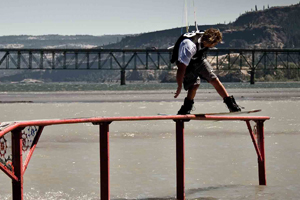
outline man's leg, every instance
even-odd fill
[[[229,95],[226,90],[222,83],[220,82],[218,78],[214,78],[216,79],[212,79],[210,82],[214,87],[220,96],[223,98],[224,102],[227,106],[231,113],[232,112],[236,112],[241,111],[241,108],[237,105],[233,96],[229,96]]]
[[[193,107],[194,102],[194,98],[196,94],[197,89],[199,88],[199,84],[195,84],[197,85],[193,85],[188,91],[187,96],[184,101],[184,104],[183,104],[178,112],[178,114],[184,115],[186,114],[190,114],[191,111]]]
[[[229,97],[229,95],[226,90],[225,88],[218,78],[214,78],[216,79],[212,79],[209,83],[211,83],[214,87],[218,93],[223,99],[227,97]]]
[[[196,94],[197,90],[198,89],[200,85],[196,84],[198,85],[193,85],[192,88],[189,89],[187,95],[187,99],[192,100],[193,100]]]
[[[230,111],[231,112],[233,112],[242,111],[236,103],[234,98],[228,94],[225,88],[216,75],[213,71],[213,69],[209,62],[205,59],[203,61],[201,70],[199,72],[199,76],[207,81],[212,84],[220,96],[223,98],[224,102],[227,106]]]

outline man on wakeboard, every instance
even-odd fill
[[[174,98],[177,98],[181,92],[183,84],[185,90],[189,91],[188,92],[183,104],[178,112],[181,115],[190,114],[194,103],[194,99],[196,92],[200,85],[200,78],[205,80],[214,86],[219,95],[222,97],[230,112],[238,112],[242,110],[237,104],[233,96],[229,96],[225,88],[216,75],[213,71],[212,67],[207,60],[205,55],[209,48],[211,48],[215,46],[222,41],[222,33],[217,29],[211,28],[203,32],[199,31],[190,33],[185,33],[179,38],[175,44],[173,51],[171,62],[172,63],[176,62],[177,68],[178,66],[176,77],[177,82],[178,86]]]

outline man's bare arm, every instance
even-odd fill
[[[186,69],[186,65],[185,65],[182,63],[178,61],[177,60],[177,64],[176,62],[178,68],[177,71],[176,78],[177,84],[178,86],[174,96],[174,98],[177,98],[181,92],[184,76]]]

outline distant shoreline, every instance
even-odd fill
[[[30,92],[82,92],[117,91],[156,91],[169,90],[174,91],[177,87],[177,83],[160,83],[156,81],[147,82],[137,81],[135,82],[129,82],[125,85],[121,86],[120,83],[98,83],[76,82],[60,82],[38,83],[0,83],[0,93],[23,92],[25,93]],[[223,82],[224,86],[228,89],[250,89],[279,88],[300,88],[300,82],[258,82],[253,85],[249,83],[233,82]],[[199,90],[208,89],[215,89],[208,83],[201,83]]]

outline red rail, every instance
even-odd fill
[[[175,115],[173,116],[144,116],[122,117],[106,117],[63,119],[46,120],[24,121],[17,121],[9,124],[0,131],[0,138],[11,131],[12,135],[12,170],[0,163],[0,169],[12,179],[13,195],[13,200],[23,200],[23,177],[41,134],[45,126],[64,124],[81,123],[92,123],[100,126],[100,182],[101,200],[110,200],[109,159],[109,126],[112,121],[129,121],[152,120],[174,120],[176,124],[176,149],[177,191],[177,199],[181,200],[185,199],[185,191],[184,152],[184,123],[190,120],[224,120],[245,121],[254,145],[258,158],[259,184],[262,185],[266,185],[265,159],[264,142],[264,121],[271,119],[266,116],[228,116],[206,115]],[[39,127],[28,154],[24,163],[22,159],[23,149],[22,151],[23,145],[22,131],[25,127],[29,127],[31,126],[37,126]],[[251,127],[250,121],[254,121],[256,124],[256,136]]]

